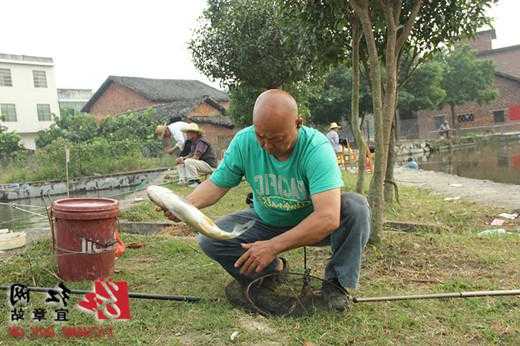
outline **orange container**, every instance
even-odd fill
[[[114,269],[114,252],[116,241],[115,236],[119,205],[117,200],[105,198],[66,198],[54,201],[52,205],[52,213],[54,221],[53,239],[58,266],[58,275],[65,281],[93,280],[112,276]]]

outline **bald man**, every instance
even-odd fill
[[[253,113],[253,125],[238,132],[227,149],[222,162],[210,178],[197,187],[186,199],[196,207],[203,208],[214,204],[245,177],[253,191],[253,208],[242,210],[217,220],[217,225],[224,230],[231,231],[235,225],[255,220],[254,226],[239,237],[225,241],[200,236],[198,240],[201,247],[208,256],[217,262],[236,280],[226,287],[226,294],[233,303],[241,305],[245,302],[242,289],[256,277],[269,273],[287,271],[287,261],[278,255],[290,250],[304,246],[331,244],[332,256],[325,270],[325,279],[335,285],[323,285],[322,295],[332,309],[343,311],[349,306],[346,292],[333,287],[353,288],[357,287],[362,254],[370,234],[370,212],[366,198],[353,192],[341,193],[343,182],[336,160],[336,156],[327,138],[317,130],[303,126],[295,101],[292,96],[282,90],[268,90],[257,98]],[[238,288],[240,296],[233,294]],[[170,213],[169,218],[176,219]]]

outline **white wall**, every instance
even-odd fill
[[[52,121],[39,121],[37,113],[37,104],[49,104],[52,113],[59,117],[59,110],[55,77],[53,65],[42,63],[32,64],[29,62],[17,63],[4,60],[0,60],[0,68],[7,68],[11,70],[11,74],[13,86],[11,87],[0,86],[0,103],[11,103],[16,105],[17,122],[0,122],[0,125],[6,126],[9,131],[13,131],[18,133],[22,136],[24,145],[30,149],[34,149],[34,140],[36,132],[47,128],[51,125]],[[41,70],[46,71],[47,83],[47,88],[35,88],[33,80],[32,70]]]

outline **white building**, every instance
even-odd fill
[[[79,113],[83,107],[89,100],[93,94],[91,89],[57,89],[59,106],[61,110],[70,111],[75,113]]]
[[[8,131],[13,131],[21,135],[25,148],[35,149],[35,138],[38,131],[46,129],[52,124],[54,116],[60,117],[53,60],[52,58],[5,54],[0,54],[0,126],[7,127]]]

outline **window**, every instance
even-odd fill
[[[10,69],[0,69],[0,86],[12,86],[12,82],[11,71]]]
[[[500,111],[495,111],[493,112],[494,122],[497,123],[504,122],[505,120],[505,111],[503,110],[498,110]]]
[[[462,114],[457,116],[457,119],[459,123],[466,122],[470,122],[474,121],[474,115],[470,113],[471,114]]]
[[[4,121],[5,122],[16,122],[17,120],[16,109],[15,104],[0,104],[0,120]]]
[[[50,105],[48,104],[37,104],[37,108],[38,118],[39,121],[50,121],[52,120],[51,117]]]
[[[33,70],[33,75],[34,87],[37,88],[47,88],[47,85],[46,72],[44,71]]]

